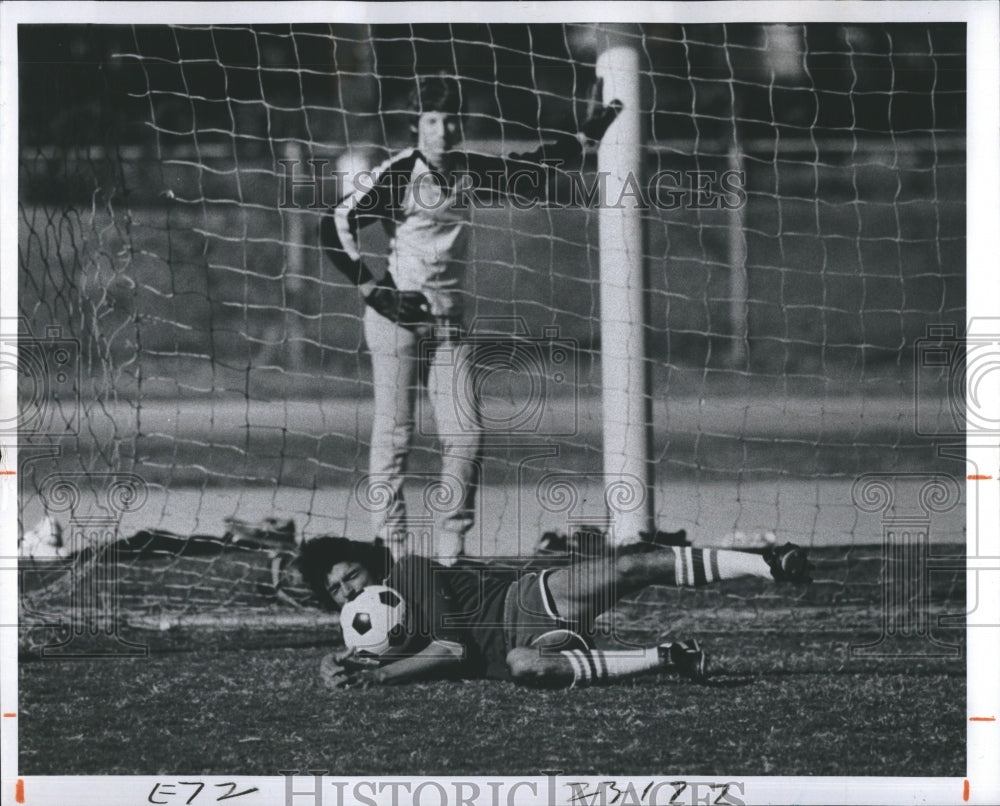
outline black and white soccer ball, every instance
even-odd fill
[[[339,616],[344,642],[348,648],[374,655],[380,655],[403,644],[406,637],[405,627],[406,605],[401,596],[394,589],[381,585],[366,586],[358,596],[344,605]]]

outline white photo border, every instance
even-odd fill
[[[17,25],[27,23],[301,23],[338,21],[342,23],[535,21],[640,22],[964,22],[967,26],[967,224],[968,228],[967,319],[984,322],[1000,313],[1000,284],[997,280],[1000,230],[1000,5],[981,2],[818,2],[450,3],[280,3],[4,2],[0,6],[0,316],[17,318]],[[1000,667],[1000,446],[995,439],[968,439],[969,475],[991,476],[989,480],[967,482],[969,566],[967,576],[969,614],[967,627],[968,717],[1000,717],[1000,692],[995,671]],[[735,802],[824,804],[1000,803],[1000,720],[967,722],[967,769],[965,778],[716,777],[742,784]],[[16,511],[0,511],[4,583],[0,589],[0,658],[4,667],[0,680],[2,799],[4,803],[126,805],[147,803],[151,787],[171,776],[75,777],[17,775],[17,588],[10,558],[17,558]],[[318,782],[312,778],[193,776],[209,786],[234,780],[241,789],[256,787],[257,791],[238,800],[244,805],[319,803],[308,795],[318,783],[326,788],[322,803],[345,804],[356,801],[407,806],[415,800],[412,793],[429,778],[333,779]],[[562,781],[538,778],[456,778],[439,782],[446,799],[427,789],[426,803],[457,802],[474,791],[460,784],[478,784],[481,795],[475,803],[553,806],[567,801]],[[0,418],[17,416],[16,378],[0,374]],[[994,419],[1000,419],[1000,378],[978,391],[994,402]],[[0,469],[17,469],[16,445],[3,445]],[[600,778],[574,778],[596,785]]]

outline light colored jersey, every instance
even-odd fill
[[[467,197],[463,202],[454,189],[441,185],[441,174],[434,174],[416,149],[408,149],[385,161],[373,171],[371,187],[362,187],[340,205],[336,212],[338,231],[347,254],[356,260],[360,258],[357,242],[357,228],[375,220],[381,220],[391,237],[388,259],[388,269],[399,289],[423,291],[435,316],[460,316],[462,308],[462,280],[467,262],[470,207]]]
[[[555,145],[544,145],[535,152],[503,158],[479,154],[461,153],[455,155],[456,168],[444,173],[433,171],[417,149],[411,148],[395,154],[372,171],[370,179],[338,205],[333,215],[339,242],[351,262],[361,265],[358,237],[359,229],[375,221],[381,221],[391,237],[387,269],[400,290],[424,292],[434,316],[461,317],[463,305],[463,280],[467,265],[471,203],[470,187],[481,190],[491,188],[501,195],[512,195],[509,179],[519,175],[532,198],[543,198],[546,191],[546,174],[541,163],[542,158],[558,162],[578,158],[582,152],[579,141],[570,137]],[[362,276],[349,267],[344,271],[361,282]]]
[[[467,199],[462,203],[456,203],[458,196],[452,188],[444,187],[422,159],[417,158],[403,200],[401,220],[397,223],[395,235],[390,246],[388,267],[400,290],[421,290],[429,300],[432,314],[439,316],[458,316],[461,312],[461,288],[467,262],[470,206]]]

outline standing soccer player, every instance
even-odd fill
[[[456,390],[475,390],[475,383],[465,383],[475,364],[472,346],[463,335],[470,191],[544,198],[551,167],[581,158],[585,142],[600,140],[621,106],[594,107],[578,134],[565,136],[530,153],[502,158],[469,153],[458,148],[461,141],[461,100],[457,80],[442,75],[420,77],[410,100],[414,146],[392,156],[372,172],[370,187],[358,189],[321,222],[321,238],[332,264],[358,286],[365,300],[364,329],[373,367],[374,411],[369,464],[369,492],[375,536],[385,541],[397,556],[405,552],[407,534],[403,484],[413,435],[416,399],[421,384],[426,387],[442,443],[442,505],[435,524],[433,555],[446,566],[464,554],[465,536],[474,524],[474,506],[479,476],[482,427],[480,402],[471,391],[472,399],[455,400]],[[363,264],[358,242],[360,229],[379,220],[390,234],[387,274],[377,280]]]

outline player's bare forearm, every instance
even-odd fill
[[[597,81],[591,89],[586,116],[576,133],[569,128],[556,132],[534,151],[513,154],[500,158],[477,155],[470,157],[470,166],[475,174],[486,178],[481,191],[517,197],[523,200],[549,200],[556,172],[581,161],[588,147],[597,144],[624,107],[617,98],[605,106],[600,102],[601,82]]]
[[[380,668],[377,675],[379,684],[392,685],[425,680],[439,679],[447,676],[456,669],[463,659],[463,651],[460,645],[437,641],[433,641],[428,647],[418,653],[398,659]]]
[[[323,682],[330,688],[366,688],[376,685],[396,685],[423,680],[444,679],[456,670],[465,655],[461,645],[448,642],[434,641],[421,652],[402,657],[381,666],[379,661],[370,657],[356,656],[354,650],[343,650],[326,655],[321,662],[320,675]]]

